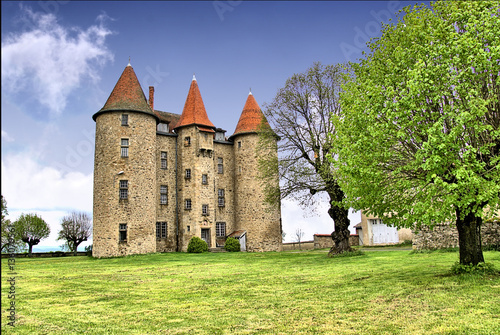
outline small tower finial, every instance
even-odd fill
[[[250,86],[249,91],[249,95],[252,95],[251,88]]]
[[[193,77],[192,81],[196,81],[195,73],[193,73]]]
[[[131,62],[130,64],[131,59],[129,55],[129,61],[127,66],[131,66]]]

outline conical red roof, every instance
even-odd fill
[[[196,124],[197,125],[215,128],[215,127],[209,119],[202,99],[196,79],[193,77],[186,101],[184,107],[181,117],[175,128],[178,128],[183,126],[192,125]]]
[[[252,93],[249,93],[248,97],[237,125],[234,133],[231,137],[241,133],[258,132],[261,126],[262,121],[264,120],[266,126],[269,126],[263,114]]]
[[[97,112],[93,117],[94,121],[98,115],[110,111],[133,111],[147,113],[152,115],[158,118],[151,109],[148,103],[135,73],[131,65],[127,65],[106,102],[102,109]]]

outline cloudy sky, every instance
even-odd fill
[[[61,217],[72,210],[92,212],[92,193],[95,123],[91,118],[103,105],[130,59],[144,91],[150,85],[155,86],[155,109],[181,114],[192,77],[195,72],[208,115],[213,123],[233,134],[250,87],[261,107],[270,102],[289,76],[306,70],[317,60],[327,65],[360,59],[368,38],[380,36],[381,23],[396,19],[395,12],[413,2],[359,2],[269,2],[255,1],[155,2],[1,1],[1,62],[1,192],[7,201],[10,219],[15,220],[21,213],[36,212],[50,224],[52,234],[39,246],[59,246],[63,241],[56,241]],[[312,239],[313,233],[330,233],[334,225],[326,213],[327,203],[320,204],[316,214],[301,209],[289,200],[283,203],[283,225],[288,241],[293,241],[296,229],[300,227],[305,233],[304,240]],[[360,222],[359,213],[352,215],[351,225]]]

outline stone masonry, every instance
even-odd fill
[[[224,130],[215,127],[208,118],[196,80],[193,78],[182,114],[167,113],[154,109],[154,88],[150,87],[147,101],[130,63],[123,72],[105,105],[93,117],[96,123],[96,139],[94,173],[94,232],[93,257],[106,257],[155,252],[186,251],[190,239],[195,235],[203,239],[213,248],[223,246],[227,236],[237,230],[247,231],[247,251],[281,251],[281,214],[279,208],[271,209],[264,204],[263,188],[257,174],[257,157],[258,129],[263,116],[253,96],[249,95],[235,131],[231,137],[227,138]]]

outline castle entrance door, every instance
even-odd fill
[[[211,245],[210,240],[211,242],[210,235],[210,229],[203,229],[202,227],[201,232],[201,239],[203,239],[207,244],[210,249]]]

